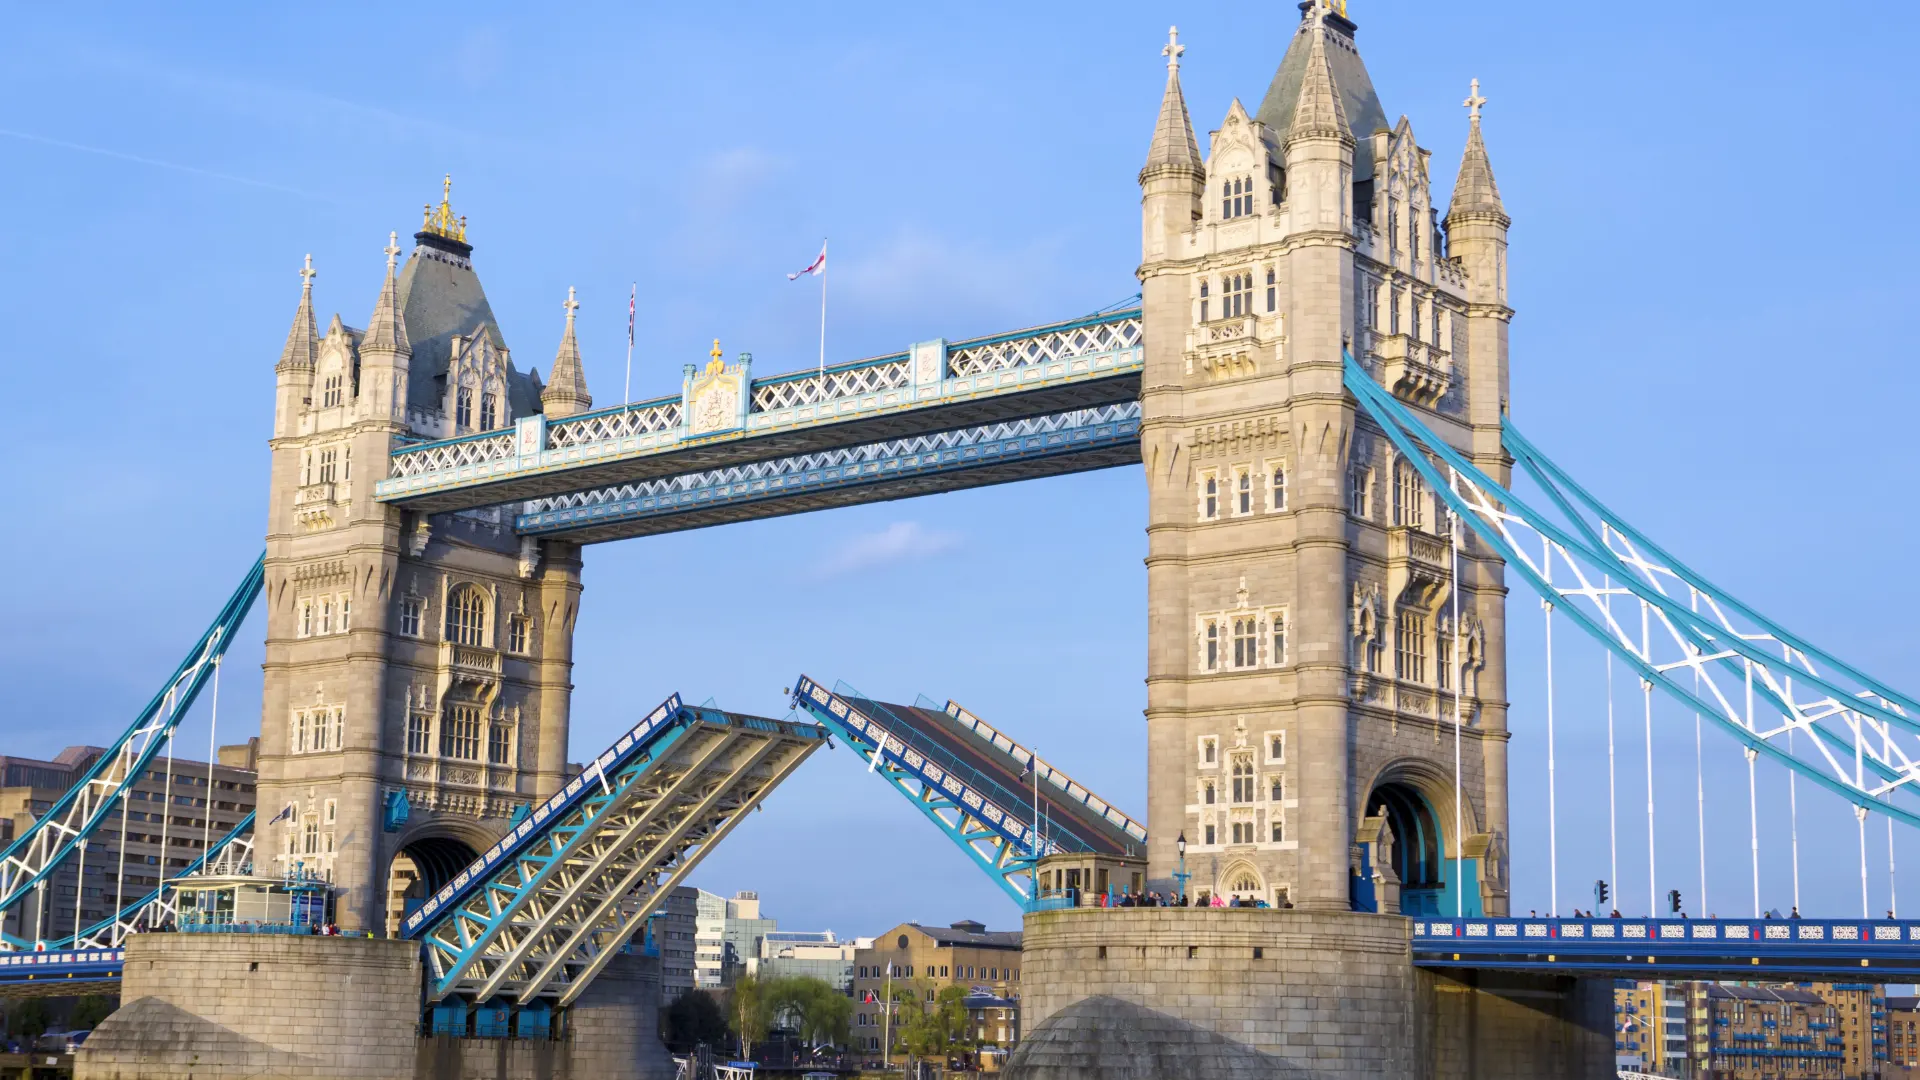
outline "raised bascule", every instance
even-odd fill
[[[822,744],[845,745],[1025,911],[1022,1045],[1007,1070],[1021,1077],[1108,1076],[1132,1069],[1207,1076],[1610,1076],[1612,976],[1920,979],[1920,923],[1889,919],[1771,921],[1752,919],[1571,918],[1545,917],[1510,918],[1505,595],[1516,576],[1641,681],[1704,716],[1753,764],[1767,758],[1859,807],[1863,864],[1867,812],[1914,825],[1918,702],[1782,628],[1673,557],[1562,471],[1512,421],[1508,389],[1507,228],[1472,89],[1459,176],[1443,208],[1409,121],[1388,123],[1343,4],[1310,0],[1257,109],[1233,102],[1202,153],[1179,82],[1183,47],[1169,35],[1164,94],[1143,170],[1139,302],[1009,334],[914,342],[898,353],[767,378],[715,346],[672,397],[594,409],[569,297],[548,377],[517,361],[488,304],[449,181],[405,253],[394,235],[366,328],[317,319],[311,265],[277,365],[266,550],[152,702],[66,796],[0,853],[0,911],[30,912],[30,932],[0,942],[0,994],[121,987],[124,1004],[80,1054],[80,1077],[650,1077],[669,1067],[651,1033],[659,973],[643,929],[662,897]],[[959,702],[893,703],[801,674],[781,720],[666,699],[585,765],[568,765],[573,642],[586,544],[1124,465],[1143,467],[1148,525],[1145,819],[1086,788]],[[257,816],[97,926],[49,927],[44,913],[49,876],[125,813],[132,784],[166,747],[256,605],[267,623]],[[352,937],[230,933],[239,904],[327,917]],[[1259,907],[1088,909],[1091,896],[1148,888]]]

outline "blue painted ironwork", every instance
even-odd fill
[[[1008,419],[1132,400],[1143,368],[1142,323],[1138,308],[965,341],[922,343],[904,353],[755,381],[748,361],[688,377],[681,398],[629,405],[550,422],[392,448],[388,477],[375,484],[375,498],[430,511],[459,509],[558,494]],[[713,413],[693,416],[699,388],[711,377],[745,384],[709,402]]]
[[[264,587],[264,552],[165,684],[109,749],[97,757],[81,778],[0,854],[0,913],[13,907],[50,876],[84,839],[97,830],[167,742],[214,671]]]
[[[1909,743],[1920,727],[1910,699],[1791,634],[1676,560],[1581,488],[1506,421],[1502,442],[1524,475],[1539,484],[1557,513],[1546,513],[1472,464],[1380,386],[1348,355],[1344,381],[1362,409],[1472,533],[1561,613],[1631,667],[1641,679],[1717,725],[1755,754],[1767,756],[1865,809],[1920,826],[1920,752]],[[1633,607],[1642,611],[1638,633],[1625,621]]]
[[[1572,975],[1634,975],[1653,978],[1870,979],[1876,983],[1920,977],[1920,920],[1644,919],[1471,918],[1414,920],[1411,941],[1415,964],[1427,967],[1557,971]]]
[[[803,674],[793,688],[793,702],[841,738],[865,762],[927,817],[1017,904],[1029,903],[1036,860],[1057,852],[1127,853],[1128,846],[1114,835],[1144,841],[1145,830],[1121,814],[1119,823],[1105,817],[1106,800],[1066,795],[1102,817],[1106,829],[1093,828],[1067,814],[1052,815],[1045,830],[1034,829],[1032,795],[1009,786],[1002,771],[948,743],[935,740],[899,712],[900,707],[876,701],[841,683],[831,690]],[[1032,758],[1031,752],[1001,736],[1023,769]],[[988,734],[979,735],[986,747],[1003,754]],[[1054,783],[1047,784],[1046,801],[1058,798]],[[1070,790],[1092,795],[1067,780]],[[1042,762],[1043,774],[1060,776]]]
[[[24,984],[45,983],[44,993],[51,995],[67,995],[86,992],[74,984],[82,983],[118,981],[122,971],[125,950],[121,948],[54,950],[31,952],[0,953],[0,987],[16,991]]]
[[[756,518],[994,482],[1138,463],[1140,404],[1129,402],[787,457],[530,501],[514,523],[517,533],[537,535],[565,534],[568,539],[586,541],[693,527],[741,517],[715,513],[734,507]]]
[[[684,705],[677,694],[661,705],[406,920],[401,935],[422,941],[428,968],[428,1000],[459,997],[483,1003],[503,994],[521,1003],[551,995],[560,1006],[571,1002],[643,924],[647,915],[702,857],[827,737],[813,724],[771,720]]]

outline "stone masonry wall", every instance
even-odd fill
[[[75,1080],[236,1080],[269,1076],[281,1080],[412,1080],[422,977],[417,943],[393,940],[255,935],[144,934],[129,938],[123,978],[122,1007],[99,1026],[76,1057]]]

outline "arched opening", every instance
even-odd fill
[[[1265,899],[1266,891],[1264,883],[1258,871],[1250,864],[1237,863],[1229,867],[1222,880],[1224,894],[1230,901],[1237,900],[1244,905],[1251,905]]]
[[[1400,884],[1400,912],[1409,915],[1439,914],[1439,901],[1445,889],[1445,843],[1439,820],[1430,803],[1417,789],[1402,783],[1389,782],[1376,787],[1367,800],[1366,816],[1370,818],[1384,816],[1392,833],[1391,866]]]
[[[466,868],[477,856],[477,850],[460,839],[444,836],[422,836],[409,842],[395,856],[390,867],[386,923],[389,937],[397,936],[405,917]]]

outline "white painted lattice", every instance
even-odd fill
[[[759,413],[909,386],[913,380],[908,359],[902,359],[845,370],[831,370],[796,379],[755,385],[751,408]]]
[[[1036,333],[1030,336],[991,340],[975,345],[962,343],[949,350],[949,368],[952,375],[958,377],[984,374],[1062,359],[1117,351],[1138,346],[1142,339],[1142,322],[1138,315],[1129,318],[1092,325]]]
[[[647,406],[638,406],[618,411],[552,422],[548,428],[548,444],[553,450],[674,430],[681,425],[682,404],[679,400]]]
[[[391,456],[390,477],[396,479],[419,476],[452,469],[510,459],[515,455],[513,434],[509,429],[485,436],[432,444],[417,448],[399,448]]]

